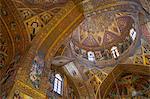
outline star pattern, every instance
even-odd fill
[[[112,14],[113,18],[111,16],[110,20],[109,18],[110,17],[102,18],[106,16],[102,15],[102,16],[97,15],[93,16],[90,18],[84,20],[77,29],[73,32],[73,36],[72,37],[74,41],[82,46],[89,47],[97,47],[104,46],[110,43],[115,42],[119,42],[120,40],[124,40],[121,38],[125,38],[125,37],[129,32],[129,28],[131,28],[131,27],[134,22],[132,18],[126,15],[126,16],[122,14],[116,14],[118,15],[113,15]],[[108,20],[106,19],[108,18]]]

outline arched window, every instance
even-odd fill
[[[136,32],[132,27],[130,30],[130,36],[132,39],[134,41],[136,37]]]
[[[94,52],[90,51],[86,54],[88,54],[88,60],[91,61],[95,61],[95,57]]]
[[[117,47],[115,46],[114,45],[111,49],[111,51],[113,55],[114,59],[115,58],[119,57],[119,53]]]
[[[55,92],[61,95],[62,93],[62,84],[63,80],[61,76],[59,75],[61,74],[55,74],[54,85],[54,92]]]

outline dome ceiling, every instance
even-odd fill
[[[112,0],[105,0],[101,1],[93,0],[87,0],[89,1],[84,1],[80,4],[82,4],[83,11],[85,18],[81,23],[73,32],[71,36],[71,41],[70,45],[72,52],[74,58],[75,56],[78,60],[83,62],[86,66],[90,65],[94,65],[99,68],[103,68],[107,66],[112,66],[116,65],[119,61],[121,61],[126,58],[131,54],[131,49],[133,49],[136,47],[137,41],[139,38],[139,21],[138,17],[140,6],[139,8],[138,1],[136,0],[126,2],[117,0],[115,0],[116,2]],[[95,63],[93,64],[89,64],[91,63]]]
[[[80,25],[73,33],[72,37],[72,41],[78,46],[85,49],[97,49],[105,47],[105,48],[110,46],[108,45],[114,45],[119,42],[122,42],[128,35],[129,37],[130,29],[133,28],[134,22],[134,20],[129,16],[123,16],[118,14],[106,13],[108,14],[99,15],[95,15],[84,20]]]

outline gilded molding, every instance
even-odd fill
[[[10,94],[8,98],[8,99],[12,99],[13,95],[16,90],[21,92],[27,95],[32,97],[34,99],[46,99],[46,94],[43,93],[37,90],[22,82],[23,81],[16,80],[15,85],[14,83],[13,89],[12,89]]]

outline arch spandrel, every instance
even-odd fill
[[[21,18],[22,23],[23,22],[28,33],[28,36],[30,39],[31,42],[33,39],[39,31],[41,29],[52,20],[54,16],[59,13],[61,9],[67,4],[68,0],[56,0],[58,1],[52,0],[47,0],[41,1],[35,0],[31,1],[25,0],[12,0],[13,2],[13,3],[17,9],[19,14]]]
[[[42,52],[42,53],[44,56],[43,60],[48,53],[48,49],[53,49],[55,46],[52,47],[52,44],[57,41],[57,43],[62,42],[60,41],[58,42],[58,40],[65,38],[69,34],[71,29],[73,29],[72,27],[76,28],[74,27],[79,24],[78,23],[81,21],[83,17],[82,15],[78,10],[75,5],[71,2],[69,2],[54,18],[54,19],[49,22],[44,28],[40,30],[31,43],[31,47],[28,52],[25,56],[25,58],[21,64],[20,62],[20,66],[22,63],[22,67],[20,68],[19,69],[16,78],[17,81],[20,81],[29,87],[25,90],[31,90],[28,88],[33,88],[33,90],[36,90],[32,85],[30,82],[28,82],[30,71],[30,70],[32,66],[32,61],[38,53]],[[38,95],[38,91],[39,92],[45,96],[44,89],[40,87],[37,91],[36,93],[35,96],[36,98],[36,94]],[[65,30],[66,28],[66,31],[61,30],[59,29],[61,26],[65,26],[62,28]],[[54,52],[49,58],[53,56],[56,52]],[[50,41],[49,37],[50,38],[52,38],[52,37],[54,38]],[[61,44],[57,45],[58,49]],[[57,35],[53,35],[56,33],[57,33]],[[77,23],[76,25],[75,22],[77,22]],[[68,25],[73,24],[70,26]],[[42,77],[44,76],[45,78],[44,74]],[[74,17],[71,16],[73,15]],[[69,21],[67,20],[70,19]],[[55,51],[57,51],[56,49]],[[43,87],[45,87],[44,85]],[[73,21],[74,20],[76,21]],[[47,75],[46,76],[47,78]],[[23,92],[23,89],[22,90]]]
[[[14,83],[14,78],[15,80],[16,73],[19,67],[18,65],[17,65],[20,60],[20,59],[24,53],[24,52],[26,48],[29,43],[29,38],[28,38],[26,30],[24,29],[24,25],[21,23],[20,18],[15,6],[13,5],[12,1],[6,0],[1,0],[0,5],[0,21],[3,23],[0,23],[0,29],[1,33],[0,34],[5,35],[0,37],[0,38],[2,41],[0,44],[1,48],[0,50],[2,51],[6,49],[4,48],[6,47],[9,47],[6,50],[8,53],[9,58],[11,58],[7,62],[6,66],[2,67],[0,70],[0,80],[1,86],[0,84],[0,89],[2,88],[4,90],[0,90],[1,92],[0,93],[5,93],[7,96],[10,91]],[[5,39],[6,39],[7,43],[6,42],[6,45],[4,41],[3,43],[3,38],[5,42]],[[4,44],[4,46],[1,46],[1,44]],[[6,36],[8,33],[9,35],[10,36]],[[7,45],[7,44],[8,42],[8,46]],[[11,82],[13,83],[10,83]]]

